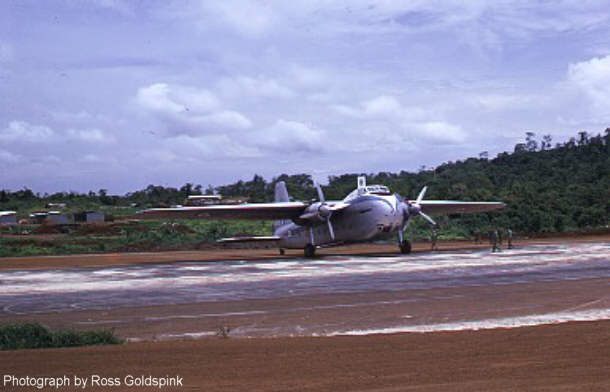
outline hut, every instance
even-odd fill
[[[73,224],[74,222],[74,218],[71,214],[67,214],[57,211],[50,211],[46,217],[45,222],[45,223],[50,224],[58,225]]]
[[[103,212],[93,211],[85,211],[74,214],[74,218],[76,222],[83,223],[101,223],[105,222],[105,215]]]
[[[17,223],[16,216],[16,212],[14,211],[0,211],[0,226],[16,225]]]

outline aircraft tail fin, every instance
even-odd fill
[[[278,181],[275,186],[275,202],[289,202],[290,200],[286,185],[284,181]],[[274,235],[277,229],[292,222],[289,220],[277,220],[273,222],[273,227]]]
[[[286,202],[290,201],[286,186],[284,181],[278,181],[280,182],[276,183],[275,190],[275,202]]]

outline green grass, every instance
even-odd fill
[[[0,257],[47,255],[64,255],[90,253],[177,250],[198,249],[205,245],[214,244],[219,238],[241,235],[271,235],[271,223],[267,221],[184,221],[167,222],[152,220],[143,221],[133,224],[118,224],[109,230],[87,234],[75,228],[68,228],[66,233],[46,238],[28,237],[28,236],[12,238],[10,234],[36,234],[37,226],[32,226],[27,230],[5,232],[5,236],[0,238]]]
[[[13,324],[6,324],[0,325],[0,350],[34,349],[45,348],[71,347],[97,345],[111,345],[122,344],[124,341],[115,336],[113,332],[102,330],[93,330],[85,331],[65,330],[51,331],[46,327],[38,323],[17,323]]]

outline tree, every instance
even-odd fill
[[[535,139],[535,133],[531,132],[526,132],[526,150],[529,152],[533,152],[537,150],[538,146],[538,144]]]
[[[542,150],[551,149],[552,147],[552,136],[549,134],[543,136],[543,140],[541,144],[541,148]]]
[[[586,131],[582,131],[578,133],[579,137],[578,144],[582,146],[587,145],[589,141],[589,136],[587,132]]]

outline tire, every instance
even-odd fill
[[[412,245],[411,247],[411,242],[408,240],[403,240],[402,243],[399,244],[400,252],[403,254],[407,254],[411,253]]]
[[[315,255],[315,246],[314,246],[311,244],[307,244],[304,249],[304,256],[308,258],[313,258]]]

